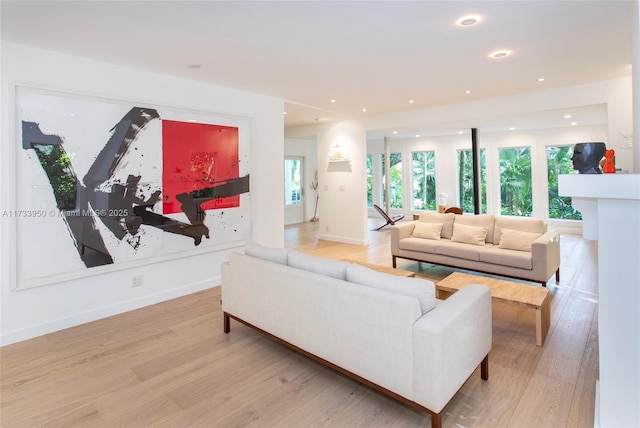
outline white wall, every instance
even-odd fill
[[[320,205],[322,209],[322,215],[319,222],[319,239],[363,245],[368,244],[366,196],[366,146],[365,133],[361,125],[357,122],[339,122],[318,127],[318,164]],[[328,162],[336,150],[336,144],[340,146],[339,151],[349,158],[349,162]]]
[[[1,170],[2,210],[11,210],[17,177],[11,176],[16,140],[13,91],[16,84],[39,87],[58,91],[188,109],[246,118],[252,123],[251,161],[251,238],[266,245],[283,246],[283,203],[275,205],[273,201],[283,201],[283,101],[278,99],[85,59],[2,42],[1,111]],[[10,271],[13,267],[10,241],[14,236],[9,219],[3,216],[0,231],[0,258],[1,344],[7,344],[215,286],[220,283],[220,265],[227,257],[230,248],[192,257],[176,259],[158,264],[136,266],[126,270],[113,270],[102,274],[19,291],[12,291]],[[131,288],[132,275],[144,275],[144,286]]]
[[[284,146],[284,156],[296,156],[304,158],[304,172],[303,185],[304,189],[305,221],[309,221],[313,217],[316,203],[316,196],[319,191],[312,188],[312,182],[316,181],[315,177],[318,169],[317,154],[317,145],[315,136],[308,138],[295,138],[285,139]],[[320,217],[320,207],[318,205],[317,216]]]

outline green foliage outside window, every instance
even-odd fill
[[[437,201],[436,200],[435,151],[428,151],[424,152],[412,152],[412,167],[413,193],[412,208],[416,210],[436,210]]]
[[[582,220],[581,213],[572,208],[571,197],[563,197],[558,195],[558,176],[561,174],[571,174],[576,172],[573,168],[573,164],[571,158],[573,151],[571,146],[561,146],[557,147],[547,147],[546,151],[548,171],[548,182],[549,218],[559,219]]]
[[[367,196],[367,206],[372,208],[373,204],[373,156],[369,154],[366,157],[366,174]]]
[[[402,157],[401,153],[390,153],[390,189],[389,193],[390,203],[390,208],[402,208],[402,198],[403,194],[402,181]],[[382,180],[383,198],[382,202],[386,207],[386,192],[384,192],[386,180],[385,173],[385,161],[384,154],[382,154]]]
[[[460,208],[466,213],[475,213],[473,194],[474,185],[473,180],[473,161],[472,150],[458,150],[458,177],[460,200]],[[480,149],[480,168],[481,190],[480,198],[481,200],[481,206],[480,213],[487,213],[486,190],[486,164],[485,149]]]
[[[531,217],[532,212],[532,185],[531,162],[531,152],[529,147],[522,148],[505,148],[499,150],[500,168],[500,188],[501,214],[505,215]]]

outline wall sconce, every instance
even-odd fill
[[[331,162],[347,162],[350,160],[348,156],[344,151],[341,144],[337,142],[333,145],[331,152],[329,160]]]

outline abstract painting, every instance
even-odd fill
[[[250,180],[248,160],[248,119],[125,102],[18,86],[16,90],[17,121],[16,210],[2,214],[12,217],[16,224],[17,279],[19,288],[41,285],[74,276],[90,274],[93,268],[126,266],[163,260],[185,251],[196,253],[212,250],[219,246],[248,239]]]

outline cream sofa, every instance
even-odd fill
[[[443,301],[435,299],[435,287],[432,281],[380,273],[359,265],[315,257],[294,250],[269,248],[250,243],[245,246],[245,254],[231,253],[228,261],[222,265],[222,305],[225,333],[230,332],[230,320],[234,319],[255,328],[306,355],[401,401],[431,414],[433,427],[441,427],[442,410],[480,364],[482,379],[488,379],[488,354],[491,348],[492,332],[490,289],[481,285],[470,285]]]
[[[407,259],[460,268],[537,282],[544,286],[554,273],[558,282],[560,273],[560,243],[559,233],[547,230],[546,222],[537,219],[496,216],[488,214],[480,215],[460,215],[423,212],[417,221],[399,223],[391,227],[390,238],[393,268],[398,258]]]

